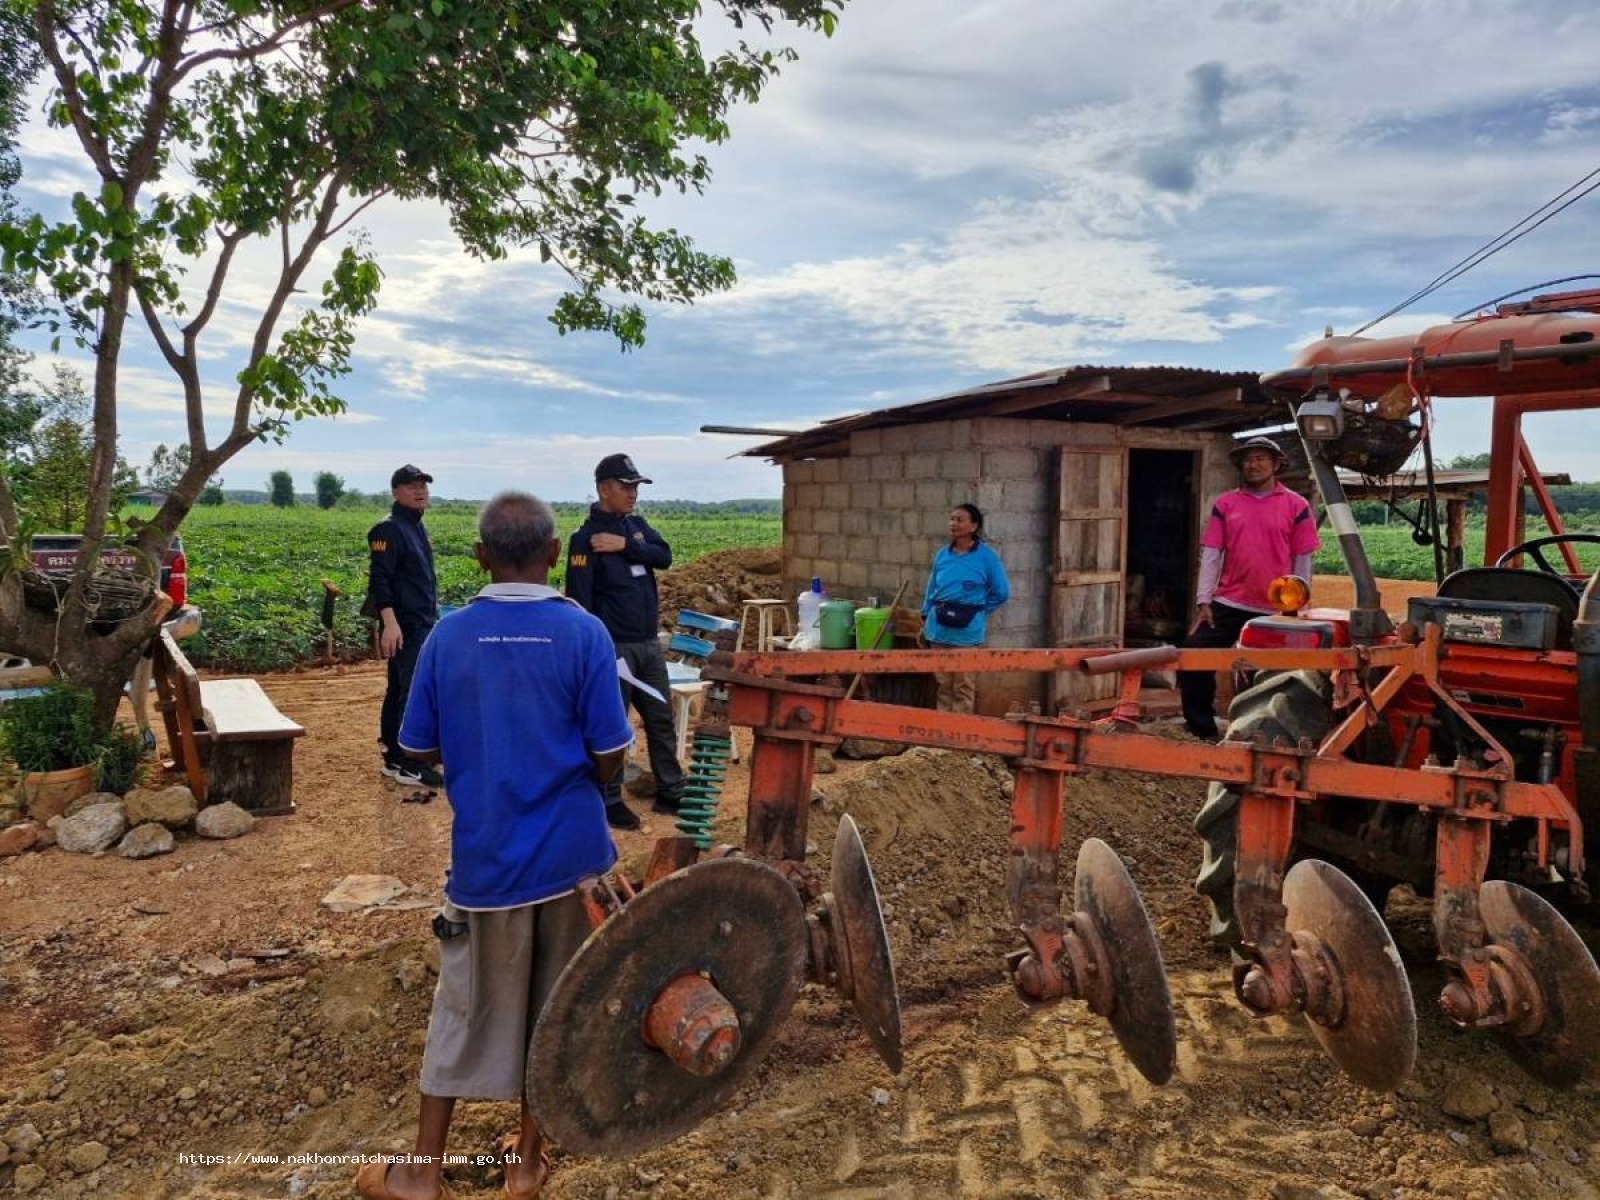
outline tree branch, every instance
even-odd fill
[[[347,216],[329,228],[329,237],[336,236],[341,233],[359,216],[379,200],[387,197],[390,193],[390,189],[382,189],[365,198],[355,206]]]
[[[311,227],[298,253],[285,264],[279,280],[258,324],[246,370],[254,369],[268,353],[275,328],[284,307],[320,246],[327,240],[346,178],[341,170],[330,176]],[[255,389],[249,385],[242,385],[237,396],[233,423],[229,434],[218,450],[242,438],[240,448],[251,440],[249,420]]]
[[[72,125],[86,153],[103,178],[114,177],[115,168],[106,139],[97,135],[86,114],[83,95],[77,84],[77,75],[61,52],[58,43],[61,28],[57,22],[57,9],[53,0],[41,0],[34,12],[34,24],[39,44],[56,77]]]
[[[202,67],[217,61],[248,61],[270,54],[283,47],[291,35],[308,26],[360,4],[363,0],[335,0],[333,2],[308,11],[290,20],[259,43],[232,48],[221,48],[202,52],[183,61],[179,66],[174,79],[175,84]]]

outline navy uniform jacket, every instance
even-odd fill
[[[370,557],[367,603],[363,610],[376,619],[383,607],[393,608],[397,619],[404,625],[433,625],[437,619],[437,589],[432,546],[422,522],[422,513],[396,503],[392,507],[390,517],[374,526],[368,533]]]
[[[601,620],[617,644],[655,640],[659,629],[659,605],[654,570],[670,567],[672,558],[670,546],[641,516],[607,513],[594,503],[586,521],[569,539],[565,587],[568,595]],[[591,537],[599,532],[623,536],[626,546],[620,551],[596,554],[591,550]]]

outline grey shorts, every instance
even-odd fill
[[[507,910],[465,913],[446,905],[447,916],[468,922],[468,932],[440,941],[440,971],[431,1011],[421,1073],[421,1091],[431,1096],[507,1100],[523,1096],[526,1053],[534,1023],[559,974],[592,930],[579,896],[571,893],[550,901]]]

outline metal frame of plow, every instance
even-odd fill
[[[1414,769],[1353,761],[1346,753],[1404,688],[1419,681],[1493,748],[1496,740],[1439,684],[1441,645],[1438,627],[1426,626],[1398,643],[1319,650],[965,650],[714,655],[705,670],[714,719],[754,731],[745,852],[765,858],[805,890],[812,875],[803,862],[814,750],[853,737],[1003,756],[1015,771],[1007,897],[1027,945],[1009,961],[1018,991],[1032,1002],[1082,997],[1101,1015],[1109,1001],[1086,982],[1094,977],[1091,938],[1074,929],[1080,914],[1062,914],[1057,876],[1063,779],[1094,767],[1216,781],[1241,792],[1235,899],[1248,949],[1235,987],[1241,1001],[1258,1015],[1304,1012],[1333,1056],[1359,1081],[1384,1090],[1398,1085],[1394,1064],[1409,1070],[1412,1055],[1400,1047],[1382,1069],[1363,1067],[1383,1052],[1340,1055],[1325,1033],[1347,1046],[1361,1043],[1360,1023],[1389,1020],[1410,1010],[1409,985],[1389,942],[1387,956],[1396,965],[1382,980],[1350,981],[1329,944],[1387,934],[1380,919],[1356,911],[1324,928],[1291,928],[1283,893],[1298,806],[1329,795],[1425,809],[1436,817],[1435,924],[1440,957],[1449,977],[1440,1005],[1458,1025],[1524,1032],[1562,979],[1537,973],[1505,937],[1493,939],[1478,910],[1493,826],[1521,818],[1536,821],[1539,864],[1552,866],[1556,841],[1564,842],[1566,871],[1582,873],[1584,851],[1581,818],[1558,786],[1515,781],[1502,750],[1487,767],[1468,761]],[[1143,671],[1156,663],[1180,670],[1320,671],[1331,675],[1342,717],[1323,741],[1186,743],[1134,730]],[[1004,671],[1117,673],[1120,697],[1110,719],[1013,713],[1003,718],[942,712],[847,698],[845,689],[816,681],[833,675]],[[1306,908],[1323,915],[1355,888],[1329,882],[1330,865],[1321,863],[1319,902]],[[1574,1053],[1600,1057],[1600,1045],[1582,1045]],[[1587,1078],[1597,1067],[1588,1061],[1576,1073]]]

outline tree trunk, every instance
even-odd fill
[[[0,650],[26,657],[39,666],[49,666],[65,681],[88,689],[95,697],[94,716],[97,730],[104,731],[111,729],[122,693],[139,657],[172,605],[163,593],[142,613],[105,629],[87,624],[83,607],[71,591],[64,599],[60,613],[45,613],[25,605],[20,575],[12,571],[0,579]]]

